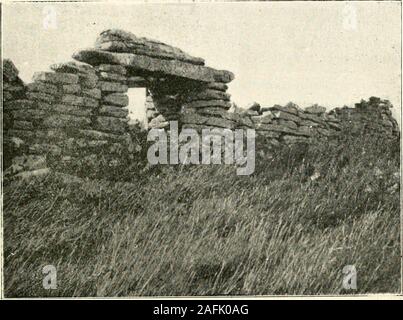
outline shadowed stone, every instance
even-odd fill
[[[191,93],[187,95],[186,100],[190,102],[192,101],[201,100],[220,100],[229,101],[230,99],[230,94],[220,91],[209,89],[203,90],[205,91]]]
[[[42,126],[48,128],[83,128],[87,127],[91,124],[91,120],[85,117],[81,117],[69,115],[59,114],[57,115],[52,115],[44,118],[43,123],[42,121]]]
[[[127,119],[111,117],[102,116],[98,116],[95,121],[95,125],[96,129],[108,132],[117,133],[122,133],[126,132],[127,128],[127,124],[128,120]]]
[[[3,78],[8,81],[12,82],[16,80],[18,77],[19,72],[12,61],[8,59],[4,59],[3,62]]]
[[[97,69],[100,71],[116,73],[123,75],[127,74],[126,73],[126,69],[123,66],[117,65],[102,64],[97,67]]]
[[[80,64],[74,61],[70,61],[70,62],[55,64],[51,65],[50,68],[56,72],[63,73],[90,73],[94,74],[95,72],[94,68],[90,65],[84,64]]]
[[[212,100],[206,101],[200,100],[202,101],[194,101],[187,103],[183,105],[183,108],[195,108],[214,107],[221,107],[227,109],[228,109],[231,107],[231,103],[227,101],[221,100]]]
[[[127,92],[128,90],[128,86],[124,84],[114,82],[100,81],[98,83],[98,87],[101,91],[110,92]]]
[[[114,73],[108,72],[100,72],[99,75],[102,80],[111,81],[120,82],[124,82],[126,81],[126,77],[122,75]]]
[[[228,88],[228,87],[225,83],[215,82],[211,82],[206,85],[206,88],[216,90],[222,91],[226,91]]]
[[[101,106],[101,108],[99,110],[99,114],[109,116],[121,118],[125,118],[128,114],[128,110],[120,107],[110,106]]]
[[[41,92],[53,95],[57,95],[58,94],[58,90],[57,86],[48,83],[37,81],[38,82],[34,82],[27,85],[27,90],[30,91],[37,92]]]
[[[62,73],[42,72],[36,72],[35,74],[34,72],[33,80],[36,81],[41,81],[48,82],[56,84],[74,84],[78,83],[79,78],[77,75],[68,73]]]
[[[304,109],[305,111],[306,112],[314,114],[318,114],[320,115],[325,113],[326,112],[326,108],[316,104],[314,105],[313,105]]]

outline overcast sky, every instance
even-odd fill
[[[236,79],[230,84],[229,92],[232,96],[232,100],[242,107],[255,100],[265,106],[293,101],[303,107],[317,103],[329,108],[349,105],[373,95],[388,99],[394,104],[394,115],[400,119],[400,50],[401,46],[400,23],[400,2],[326,2],[277,2],[249,3],[152,4],[68,3],[61,4],[19,3],[3,5],[3,56],[13,60],[20,72],[21,78],[27,82],[31,81],[34,71],[47,71],[50,64],[71,60],[71,55],[79,49],[92,46],[98,34],[105,29],[120,28],[141,36],[153,38],[178,47],[193,55],[203,57],[208,66],[233,71]],[[56,22],[46,17],[52,16],[56,12]]]

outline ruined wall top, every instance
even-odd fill
[[[136,71],[141,70],[148,72],[177,77],[203,82],[219,82],[228,83],[234,79],[234,73],[224,70],[219,70],[205,66],[205,62],[202,58],[194,57],[177,48],[158,41],[145,38],[138,37],[131,33],[122,30],[112,29],[102,32],[96,41],[94,48],[82,50],[74,54],[73,58],[79,61],[87,63],[95,66],[101,64],[117,64]]]

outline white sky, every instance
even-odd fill
[[[93,46],[97,35],[105,29],[120,28],[141,36],[153,38],[178,47],[193,55],[203,57],[208,66],[233,71],[236,78],[230,85],[229,91],[232,95],[232,100],[242,108],[254,100],[266,106],[292,101],[303,107],[316,103],[330,108],[352,104],[373,95],[390,100],[394,106],[394,113],[400,124],[400,77],[401,49],[400,3],[396,2],[289,2],[237,3],[162,4],[96,3],[17,3],[3,5],[3,57],[12,59],[20,71],[21,78],[27,82],[31,81],[34,71],[46,71],[51,64],[71,60],[71,55],[79,49]],[[54,8],[56,15],[55,28],[44,28],[46,13],[53,10],[48,7]]]

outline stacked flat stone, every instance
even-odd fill
[[[95,47],[102,50],[113,52],[130,53],[168,60],[176,60],[199,65],[204,65],[204,61],[202,58],[194,57],[173,46],[167,45],[159,41],[136,36],[132,33],[117,29],[110,29],[102,32],[96,41]]]
[[[258,108],[254,110],[249,110],[243,115],[250,117],[258,134],[262,135],[271,139],[274,144],[284,143],[288,144],[301,143],[309,143],[312,139],[335,136],[340,129],[339,120],[335,117],[326,113],[326,109],[317,105],[305,108],[305,111],[297,105],[291,102],[284,106],[277,105],[267,108]]]
[[[24,98],[10,101],[4,106],[11,124],[7,131],[7,136],[11,139],[21,139],[27,146],[26,154],[47,158],[50,156],[59,158],[63,162],[69,163],[86,155],[92,156],[98,152],[100,146],[111,146],[113,151],[128,139],[121,135],[127,131],[127,110],[123,108],[127,105],[128,99],[126,93],[128,87],[121,82],[124,68],[119,66],[107,66],[102,65],[95,68],[89,65],[68,62],[50,66],[53,72],[40,72],[34,74],[33,81],[26,86],[26,92]],[[18,164],[22,161],[18,159]]]
[[[6,58],[3,62],[3,101],[7,101],[20,99],[25,96],[25,87],[23,82],[18,75],[19,73],[13,62]]]
[[[39,72],[34,74],[33,78],[33,82],[27,85],[27,100],[34,105],[35,109],[29,113],[35,132],[35,143],[30,144],[30,153],[35,154],[42,154],[55,156],[59,156],[62,161],[70,161],[80,155],[82,149],[92,144],[84,138],[80,138],[80,132],[91,129],[92,119],[92,115],[99,105],[100,93],[96,86],[98,79],[93,68],[87,65],[81,65],[74,62],[55,64],[51,66],[52,72]]]
[[[47,168],[46,157],[39,155],[32,155],[28,154],[28,149],[30,144],[29,138],[33,136],[33,125],[31,119],[23,114],[25,109],[29,109],[28,113],[35,112],[32,104],[26,99],[26,87],[18,75],[19,73],[12,61],[5,59],[3,62],[3,102],[4,148],[4,168],[11,168],[11,174],[16,175],[22,175],[28,173],[32,175],[36,175],[47,172]],[[10,156],[7,152],[11,153]]]
[[[114,29],[102,32],[95,43],[95,48],[80,51],[74,55],[75,59],[97,66],[102,63],[117,64],[125,66],[128,71],[127,78],[129,87],[135,87],[144,86],[148,88],[151,94],[155,110],[150,108],[147,113],[154,116],[148,118],[148,128],[165,128],[169,121],[177,120],[182,123],[190,125],[210,125],[233,128],[236,123],[222,117],[231,106],[229,101],[230,97],[226,92],[228,88],[226,84],[234,79],[232,72],[206,67],[203,59],[192,56],[177,48],[151,39],[137,37],[131,33]],[[186,110],[186,115],[181,114]]]
[[[96,87],[100,90],[101,96],[101,104],[94,122],[94,128],[103,132],[114,134],[122,134],[127,132],[128,118],[127,119],[128,112],[127,108],[129,101],[127,94],[128,88],[126,74],[126,70],[123,66],[115,65],[101,64],[95,68],[97,71],[99,78],[98,86]]]
[[[169,120],[173,120],[171,115],[170,113],[166,114],[167,110],[166,105],[162,102],[158,103],[157,97],[153,98],[150,94],[146,99],[147,129],[161,129],[169,127]],[[157,101],[159,108],[156,108],[156,103],[154,103],[154,99]]]
[[[200,130],[206,128],[255,129],[258,135],[264,135],[274,144],[312,143],[316,139],[325,139],[338,135],[341,130],[355,131],[371,135],[378,134],[391,138],[400,137],[400,130],[390,111],[391,105],[388,101],[373,97],[366,101],[362,101],[351,108],[336,109],[327,113],[324,107],[313,105],[304,110],[292,103],[282,106],[263,107],[256,102],[251,104],[247,110],[240,112],[227,112],[232,105],[227,84],[235,78],[231,72],[207,67],[203,59],[189,55],[181,50],[158,41],[142,38],[121,30],[107,30],[98,37],[94,48],[79,51],[72,56],[81,63],[69,62],[51,66],[52,72],[35,73],[33,83],[25,85],[18,76],[18,71],[10,60],[3,61],[4,117],[4,149],[12,152],[13,162],[16,171],[29,171],[46,170],[50,158],[67,162],[96,157],[99,153],[111,155],[113,161],[119,161],[122,148],[130,149],[131,142],[128,124],[128,88],[147,87],[147,116],[150,128],[167,128],[169,121],[178,120],[182,127]]]
[[[342,121],[344,129],[348,130],[353,133],[372,135],[380,135],[385,136],[391,139],[400,138],[400,132],[397,121],[393,117],[390,109],[393,107],[388,100],[383,100],[377,97],[370,97],[367,101],[363,100],[360,102],[355,104],[355,108],[350,108],[346,106],[332,110],[331,113]]]
[[[231,107],[230,96],[227,92],[228,86],[222,82],[209,82],[198,87],[194,90],[183,95],[182,116],[181,120],[184,128],[192,128],[198,130],[215,127],[233,129],[237,128],[240,118],[237,114],[227,112]]]

